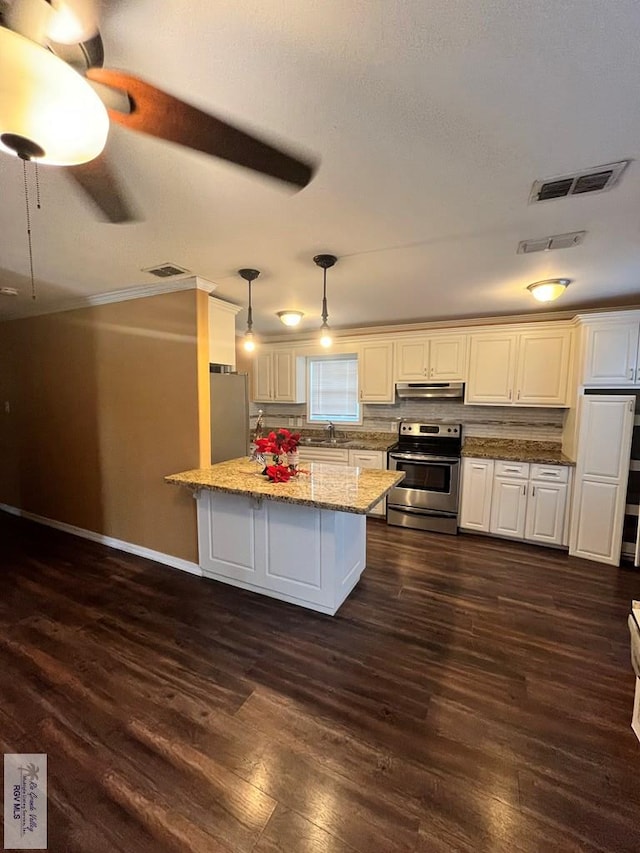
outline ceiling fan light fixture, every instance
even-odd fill
[[[285,326],[294,327],[299,325],[304,315],[303,312],[296,310],[284,310],[276,312],[276,313],[280,320]]]
[[[527,289],[538,302],[550,302],[555,300],[561,296],[572,281],[566,278],[559,279],[552,279],[539,281],[528,285]]]
[[[70,2],[63,0],[58,0],[50,13],[46,28],[48,39],[61,44],[72,45],[80,44],[95,36],[98,31],[98,15],[95,0],[74,0]]]
[[[26,160],[34,159],[43,164],[67,166],[76,165],[93,160],[101,153],[106,143],[109,127],[109,118],[105,106],[86,80],[63,61],[45,48],[10,30],[0,26],[0,80],[10,80],[12,85],[0,86],[0,150]]]

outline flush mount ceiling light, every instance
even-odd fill
[[[105,106],[83,77],[47,49],[25,37],[0,26],[0,80],[5,84],[0,86],[0,150],[27,160],[34,160],[40,163],[65,166],[75,165],[91,161],[101,153],[107,140],[109,120]]]
[[[323,269],[323,289],[322,312],[322,323],[320,333],[321,333],[320,342],[323,347],[327,348],[331,346],[332,342],[331,332],[328,323],[328,315],[326,293],[326,281],[327,269],[335,265],[337,261],[337,257],[329,254],[318,254],[313,259],[315,264]]]
[[[560,279],[552,279],[535,282],[529,285],[526,289],[533,295],[535,299],[541,302],[550,302],[560,297],[572,280],[565,278]]]
[[[277,315],[283,324],[289,327],[293,327],[299,325],[304,315],[303,312],[295,310],[284,310],[276,312]]]
[[[253,324],[252,315],[252,283],[260,274],[259,270],[245,268],[238,270],[238,274],[248,282],[248,305],[247,326],[243,341],[243,346],[246,352],[253,352],[255,349],[255,340],[252,328]]]

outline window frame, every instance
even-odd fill
[[[307,423],[315,425],[333,423],[340,426],[362,425],[363,419],[363,408],[360,401],[359,384],[359,362],[357,353],[330,353],[307,356],[306,362],[306,378],[307,388],[306,417]],[[337,413],[332,416],[312,417],[312,364],[327,361],[347,361],[354,364],[355,370],[355,410],[356,414],[355,418],[346,419]]]

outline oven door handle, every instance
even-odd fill
[[[453,464],[459,464],[461,459],[454,457],[437,456],[391,452],[389,454],[389,458],[417,462],[437,463],[446,462]]]

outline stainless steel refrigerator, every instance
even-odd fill
[[[248,376],[244,374],[217,372],[211,371],[210,377],[211,435],[211,464],[249,455],[249,421]]]

